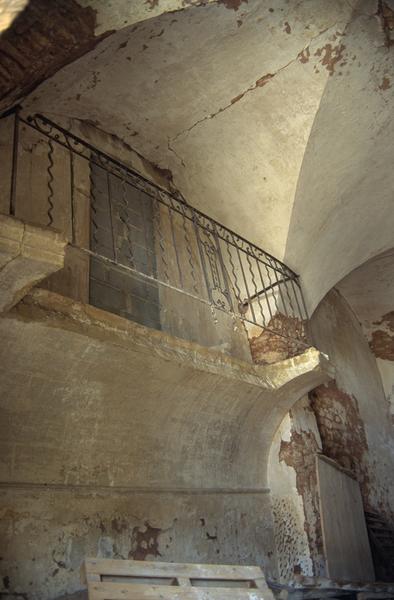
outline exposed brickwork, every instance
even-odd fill
[[[300,530],[299,516],[291,498],[282,496],[278,498],[272,497],[272,510],[275,527],[275,540],[277,552],[278,570],[278,574],[282,581],[288,581],[293,579],[295,571],[300,569],[303,574],[310,573],[309,544]]]
[[[385,38],[385,42],[387,47],[391,47],[394,43],[394,11],[387,3],[382,0],[378,0],[378,9],[376,14],[380,19],[382,28]]]
[[[343,467],[352,471],[359,481],[365,504],[368,506],[369,490],[369,478],[366,460],[368,451],[368,445],[364,425],[360,415],[356,399],[339,388],[334,380],[328,384],[320,386],[310,393],[311,406],[315,414],[321,437],[323,450],[325,455],[335,460]]]
[[[321,575],[320,571],[322,560],[324,554],[323,547],[317,482],[317,478],[315,460],[316,454],[321,450],[313,431],[305,431],[299,432],[292,429],[290,441],[281,441],[279,459],[295,470],[297,491],[302,496],[305,518],[305,523],[304,527],[307,535],[315,575]]]
[[[372,338],[370,342],[370,347],[375,356],[385,360],[394,361],[394,336],[392,336],[386,332],[381,330],[377,330],[372,333]]]
[[[271,364],[300,354],[305,351],[307,341],[304,323],[299,319],[285,316],[281,313],[277,313],[271,319],[267,325],[267,329],[264,329],[260,335],[250,339],[250,346],[253,361],[257,364]]]
[[[153,527],[146,521],[143,527],[134,527],[132,532],[133,548],[129,553],[128,557],[137,560],[144,560],[149,556],[158,557],[162,556],[159,550],[159,543],[158,539],[163,529]]]
[[[106,34],[96,37],[94,33],[96,18],[95,11],[89,7],[83,8],[74,0],[31,0],[26,8],[15,20],[11,27],[2,36],[0,40],[0,110],[8,107],[12,102],[29,92],[46,78],[54,74],[59,68],[81,56],[95,46]]]
[[[371,339],[369,343],[372,351],[376,357],[385,360],[394,361],[394,311],[391,311],[383,316],[380,320],[374,323],[375,326],[380,326],[383,328],[373,331]]]

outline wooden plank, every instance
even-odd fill
[[[317,456],[317,469],[320,503],[324,547],[327,564],[328,575],[332,580],[370,582],[375,580],[373,565],[359,484],[341,469],[336,467],[333,461],[328,462],[323,457]]]
[[[185,577],[177,577],[177,581],[179,586],[182,587],[190,587],[191,585],[190,579]]]
[[[111,583],[104,582],[97,584],[92,584],[89,588],[89,600],[142,600],[156,600],[159,598],[161,600],[267,600],[262,591],[258,589],[210,588],[187,587],[167,586],[130,585],[119,583]]]
[[[148,561],[121,560],[115,559],[98,559],[88,558],[85,562],[87,572],[107,575],[151,577],[166,577],[171,578],[185,577],[191,579],[208,579],[251,580],[263,577],[262,570],[256,566],[220,565],[189,564],[185,563],[168,563]]]

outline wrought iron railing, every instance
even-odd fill
[[[223,311],[248,324],[264,328],[282,336],[301,338],[307,315],[298,276],[286,265],[271,255],[188,204],[180,197],[151,182],[129,167],[41,115],[25,117],[15,114],[14,123],[9,213],[18,216],[23,191],[17,189],[23,182],[22,171],[26,169],[26,154],[37,153],[36,163],[30,162],[31,176],[39,179],[40,194],[39,207],[41,225],[63,229],[69,236],[70,244],[78,247],[97,261],[122,269],[165,288],[184,294],[209,306],[212,312]],[[89,199],[90,217],[85,225],[89,231],[85,237],[81,233],[79,195],[75,193],[79,186],[76,164],[81,161],[85,162],[88,173],[85,194]]]

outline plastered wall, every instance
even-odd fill
[[[338,291],[332,290],[321,303],[311,319],[310,328],[313,341],[318,348],[328,354],[335,368],[335,378],[309,392],[308,396],[297,403],[285,417],[275,435],[271,449],[268,471],[273,504],[274,532],[278,554],[278,574],[286,581],[299,569],[306,575],[326,575],[315,462],[316,453],[321,452],[354,474],[360,486],[365,510],[372,510],[380,514],[388,526],[393,526],[393,508],[394,434],[390,410],[375,357],[357,317]]]
[[[329,398],[329,406],[335,409],[333,415],[339,426],[337,438],[341,435],[345,449],[344,454],[350,462],[349,466],[354,469],[358,476],[365,504],[383,514],[389,523],[394,524],[394,484],[392,476],[394,468],[394,434],[389,405],[386,399],[375,357],[372,353],[359,323],[352,310],[338,292],[332,290],[320,305],[313,316],[311,323],[312,335],[317,346],[324,352],[328,353],[336,368],[336,386],[339,392],[330,386],[322,391],[322,398],[319,402],[319,393],[315,403],[323,421],[327,403],[325,397]],[[326,448],[330,448],[330,438],[326,434]]]
[[[273,555],[273,547],[268,542],[271,530],[269,494],[214,494],[160,493],[154,492],[138,493],[94,487],[57,487],[41,485],[36,487],[0,488],[1,540],[0,551],[1,561],[0,594],[12,593],[31,600],[51,600],[85,588],[81,565],[86,556],[133,559],[234,564],[261,564],[269,562],[268,554]]]
[[[203,562],[264,564],[268,574],[275,574],[275,550],[266,469],[271,438],[284,415],[299,397],[328,378],[316,350],[287,361],[280,365],[255,366],[141,326],[117,316],[43,290],[37,290],[0,320],[1,337],[0,436],[0,512],[3,518],[0,552],[0,592],[24,594],[28,600],[51,600],[58,595],[81,588],[79,566],[87,554]]]

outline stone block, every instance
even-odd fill
[[[6,215],[0,215],[0,312],[5,312],[11,308],[35,285],[42,280],[63,267],[65,250],[67,242],[58,232],[37,226],[26,224],[19,220]]]

